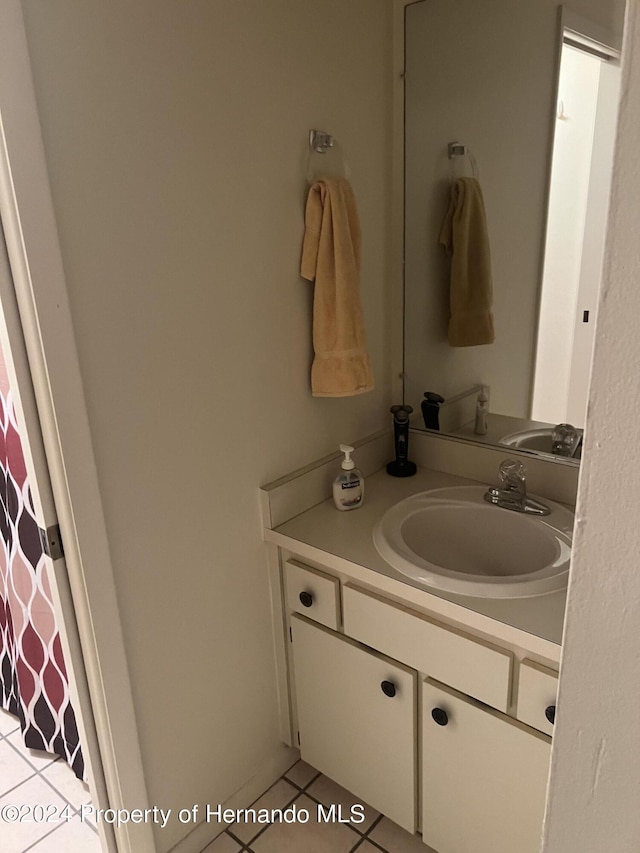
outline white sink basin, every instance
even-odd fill
[[[484,501],[485,486],[461,486],[434,490],[417,494],[398,503],[385,514],[374,530],[374,544],[381,556],[396,570],[427,586],[453,593],[485,598],[526,598],[566,588],[569,568],[574,516],[571,511],[551,501],[543,500],[552,511],[547,517],[537,517],[492,505]]]

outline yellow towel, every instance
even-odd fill
[[[450,316],[448,332],[449,345],[457,347],[473,346],[493,343],[495,338],[492,311],[492,284],[490,254],[485,210],[481,189],[476,178],[459,178],[452,189],[449,207],[442,226],[439,241],[446,249],[451,258],[450,295]]]
[[[340,397],[357,395],[372,390],[374,383],[366,343],[359,289],[360,255],[360,228],[355,198],[349,182],[343,178],[322,178],[312,183],[307,200],[301,266],[301,276],[310,281],[315,280],[313,314],[313,343],[315,355],[311,373],[312,395],[318,397]]]

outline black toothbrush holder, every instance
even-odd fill
[[[409,422],[410,416],[413,410],[411,406],[399,405],[393,405],[390,410],[393,415],[394,433],[395,459],[387,464],[386,469],[389,475],[397,477],[407,477],[415,475],[417,471],[417,465],[408,459]]]

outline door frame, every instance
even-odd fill
[[[62,620],[72,656],[71,669],[82,674],[78,679],[79,709],[88,741],[85,745],[93,775],[96,807],[118,809],[146,808],[148,803],[113,570],[88,417],[47,168],[20,0],[0,0],[0,212],[51,483],[64,548],[68,583],[58,583]],[[127,824],[104,835],[110,853],[153,853],[156,849],[151,824]]]

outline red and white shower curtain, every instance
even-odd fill
[[[70,764],[79,778],[84,778],[84,764],[74,712],[70,699],[68,678],[63,655],[39,528],[35,515],[21,438],[17,423],[4,358],[0,353],[0,705],[19,719],[25,744],[29,747],[58,754]]]

